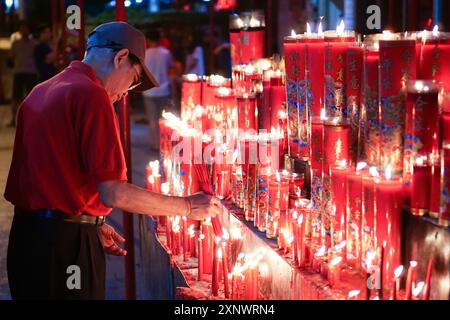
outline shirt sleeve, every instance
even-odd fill
[[[126,165],[122,146],[120,138],[119,126],[115,111],[105,91],[99,88],[96,90],[87,90],[77,95],[75,106],[76,120],[75,127],[78,133],[79,148],[82,162],[89,176],[97,183],[110,180],[127,180],[126,171]]]

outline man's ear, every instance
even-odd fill
[[[114,61],[114,65],[115,69],[118,69],[127,59],[129,54],[129,50],[125,48],[123,49],[122,49],[115,54]]]

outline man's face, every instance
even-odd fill
[[[140,83],[141,79],[142,68],[140,64],[132,65],[131,60],[130,62],[129,54],[127,49],[123,49],[116,53],[114,60],[114,69],[109,78],[108,85],[108,91],[110,95],[111,100],[115,102],[120,100],[129,93],[127,92]]]

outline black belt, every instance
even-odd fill
[[[35,217],[52,219],[56,219],[62,221],[83,224],[90,224],[94,225],[99,226],[103,225],[105,221],[105,216],[92,216],[87,214],[75,215],[67,214],[59,210],[42,209],[36,210],[27,210],[15,208],[15,214],[22,216]]]

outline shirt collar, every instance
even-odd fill
[[[103,84],[101,80],[97,77],[95,72],[93,68],[87,64],[82,62],[83,61],[72,61],[68,67],[79,71],[86,75],[95,82],[103,86]]]

